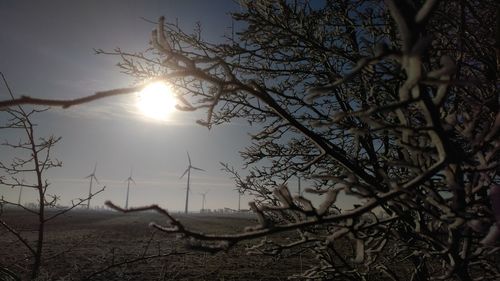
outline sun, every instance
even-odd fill
[[[148,85],[143,90],[138,93],[137,100],[137,106],[142,113],[146,116],[150,118],[162,121],[166,121],[171,113],[173,112],[177,103],[174,93],[171,87],[166,84],[162,82],[156,82]]]

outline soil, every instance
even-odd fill
[[[213,254],[187,249],[185,241],[172,235],[165,234],[148,226],[151,221],[162,223],[166,220],[159,214],[148,212],[125,214],[108,211],[95,211],[77,210],[65,214],[47,223],[44,250],[44,261],[39,280],[286,280],[288,276],[300,273],[301,268],[307,269],[307,259],[296,257],[283,257],[279,258],[261,255],[248,255],[246,249],[253,241],[243,242],[226,251]],[[209,233],[232,233],[242,231],[244,227],[256,224],[256,220],[251,217],[232,214],[218,215],[191,214],[174,216],[192,229]],[[32,260],[29,252],[16,237],[0,227],[0,269],[11,271],[22,280],[28,280]],[[6,209],[0,218],[19,231],[30,242],[35,242],[37,219],[25,211],[14,209]],[[4,279],[0,270],[0,281]]]

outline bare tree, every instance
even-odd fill
[[[225,166],[234,176],[241,191],[255,194],[258,200],[249,204],[258,216],[260,224],[244,233],[233,235],[207,235],[189,230],[157,206],[125,210],[108,203],[111,207],[123,211],[154,209],[168,217],[170,222],[168,226],[152,225],[168,233],[180,233],[191,238],[193,247],[214,251],[228,248],[239,241],[290,230],[299,230],[296,240],[286,245],[266,240],[252,248],[253,251],[278,255],[296,248],[305,248],[317,254],[318,265],[303,274],[309,278],[340,278],[348,280],[365,280],[370,273],[382,278],[424,280],[432,278],[470,280],[477,278],[493,280],[500,276],[496,259],[499,237],[498,222],[494,212],[498,206],[498,136],[500,117],[498,113],[498,93],[492,31],[486,20],[495,18],[485,2],[471,4],[464,1],[411,3],[368,1],[328,1],[320,8],[308,1],[241,1],[245,11],[232,14],[235,21],[242,23],[236,38],[231,34],[226,43],[212,44],[203,40],[199,29],[190,35],[161,18],[151,40],[153,52],[141,54],[114,52],[123,58],[121,69],[140,79],[162,79],[177,86],[183,110],[208,109],[207,119],[198,122],[208,127],[241,118],[262,125],[262,130],[253,136],[253,144],[241,153],[249,169],[246,177]],[[283,183],[293,176],[308,178],[314,185],[305,191],[324,195],[324,202],[318,207],[302,195],[293,196]],[[340,192],[357,199],[357,205],[351,210],[340,212],[334,208]],[[337,250],[341,243],[352,245],[353,253],[349,259]],[[403,264],[409,269],[409,276],[403,277],[395,270]],[[462,18],[451,18],[458,13]]]
[[[303,277],[324,279],[365,280],[369,274],[379,279],[404,280],[454,279],[459,280],[497,280],[500,276],[498,262],[500,214],[500,188],[498,166],[500,115],[498,111],[498,64],[494,34],[497,2],[493,1],[354,1],[350,0],[324,1],[321,6],[308,1],[270,1],[241,1],[242,11],[232,14],[236,24],[226,42],[213,44],[205,41],[198,27],[191,35],[161,18],[152,34],[152,49],[145,53],[128,53],[118,49],[113,52],[96,52],[121,56],[121,69],[139,79],[163,80],[177,87],[182,110],[207,109],[207,118],[198,122],[208,128],[240,118],[262,126],[262,130],[253,136],[253,144],[241,153],[249,170],[245,176],[226,165],[242,191],[257,196],[250,206],[257,216],[260,224],[243,233],[228,235],[211,235],[189,230],[158,205],[124,210],[108,201],[110,207],[125,212],[156,210],[168,219],[168,225],[151,224],[165,233],[179,233],[190,239],[190,247],[211,251],[224,250],[241,241],[292,230],[297,232],[291,243],[266,239],[249,250],[278,256],[298,248],[315,254],[318,265],[303,273]],[[4,106],[27,103],[55,105],[65,107],[113,95],[130,93],[142,88],[142,84],[135,87],[110,91],[71,101],[53,101],[26,97],[0,104]],[[318,207],[302,195],[292,196],[284,183],[291,176],[299,176],[313,183],[305,192],[320,194],[325,198]],[[340,193],[358,200],[353,209],[340,211],[334,205]],[[353,253],[339,252],[341,245],[351,245]]]
[[[82,204],[86,202],[87,198],[73,201],[71,207],[58,208],[48,212],[48,208],[56,207],[60,198],[57,194],[48,194],[49,183],[45,175],[48,170],[55,167],[61,167],[62,162],[51,157],[53,147],[62,139],[58,137],[37,137],[35,129],[37,125],[32,122],[33,116],[48,109],[33,109],[27,110],[21,106],[3,111],[7,116],[7,123],[0,128],[4,130],[20,131],[12,133],[20,138],[18,142],[5,141],[2,145],[15,151],[15,157],[11,162],[0,161],[0,170],[4,173],[0,178],[0,187],[5,188],[23,188],[36,191],[37,208],[33,209],[22,204],[20,200],[16,202],[7,200],[3,196],[0,200],[0,206],[10,206],[17,207],[37,217],[36,239],[32,241],[1,217],[4,208],[0,208],[0,225],[17,238],[29,252],[33,260],[30,273],[31,279],[35,279],[39,274],[43,259],[45,227],[48,222]],[[0,73],[9,94],[13,100],[14,96],[3,74]],[[103,190],[104,188],[88,196],[92,197]]]

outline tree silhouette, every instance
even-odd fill
[[[61,140],[60,136],[38,137],[36,133],[36,125],[32,120],[34,116],[47,110],[33,108],[27,109],[19,105],[14,108],[9,108],[1,113],[6,114],[7,122],[0,127],[3,131],[8,130],[20,132],[20,133],[13,132],[20,138],[16,143],[11,140],[5,140],[1,145],[16,152],[15,156],[10,162],[4,159],[0,160],[0,187],[33,190],[37,193],[36,197],[37,201],[36,209],[22,205],[20,198],[17,202],[7,200],[2,196],[0,200],[0,225],[17,238],[28,251],[33,260],[30,272],[30,279],[36,279],[40,272],[44,255],[45,227],[48,222],[83,204],[89,199],[104,190],[104,188],[91,194],[86,198],[73,201],[70,207],[58,207],[60,197],[56,194],[49,194],[47,189],[50,184],[46,177],[47,170],[57,167],[61,167],[62,162],[52,157],[53,147]],[[3,206],[17,207],[37,217],[36,239],[32,242],[23,231],[18,230],[8,222],[2,218]],[[0,75],[8,92],[13,100],[14,96],[2,72]]]
[[[409,265],[411,280],[427,280],[432,277],[468,280],[477,277],[494,280],[500,275],[493,258],[500,236],[494,212],[498,205],[498,138],[499,124],[496,62],[491,33],[493,25],[486,22],[495,17],[485,2],[474,6],[462,1],[411,3],[368,1],[327,1],[319,8],[308,1],[242,1],[244,11],[231,14],[237,26],[225,43],[215,44],[204,41],[198,29],[191,35],[161,18],[151,37],[152,52],[143,54],[115,52],[124,58],[119,67],[138,79],[163,79],[176,86],[184,110],[208,109],[207,118],[197,123],[209,127],[242,118],[263,128],[252,137],[253,143],[241,153],[249,170],[246,177],[225,165],[226,170],[233,175],[241,191],[257,195],[257,201],[249,204],[259,219],[259,225],[237,235],[207,235],[190,230],[156,206],[125,210],[108,203],[122,212],[154,209],[165,214],[171,222],[168,226],[152,225],[168,233],[181,233],[191,238],[192,247],[212,251],[226,249],[239,241],[290,230],[299,230],[298,238],[286,245],[266,240],[251,249],[277,255],[297,247],[317,253],[318,265],[304,273],[304,277],[328,279],[341,276],[347,280],[364,280],[368,274],[395,279],[403,278],[396,269],[403,264]],[[317,207],[304,196],[293,196],[283,183],[293,176],[300,176],[314,183],[305,191],[323,195],[323,202]],[[339,194],[346,194],[359,202],[353,209],[340,212],[334,207]],[[343,243],[350,243],[354,251],[348,259],[336,249]],[[477,274],[482,268],[489,268],[485,276]],[[398,263],[391,261],[390,257],[406,261]]]

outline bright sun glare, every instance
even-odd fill
[[[172,88],[166,84],[162,82],[156,82],[147,86],[141,91],[138,94],[138,98],[137,105],[140,111],[146,116],[155,119],[165,121],[168,117],[175,109],[176,101]]]

